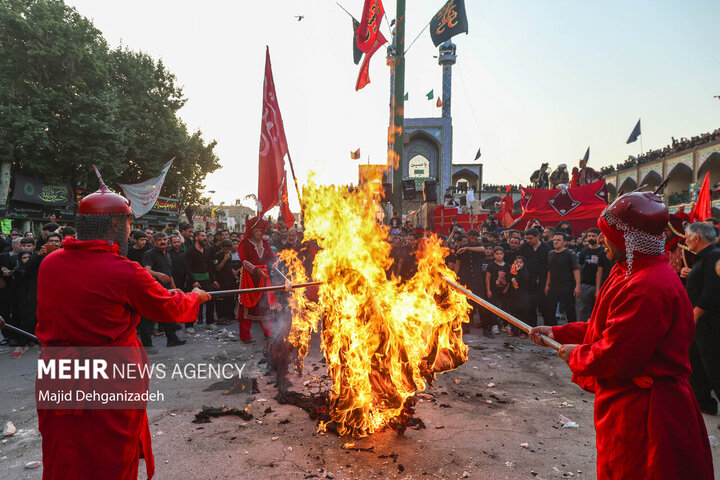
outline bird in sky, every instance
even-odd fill
[[[294,17],[298,19],[298,22],[302,20],[305,17],[302,15],[298,15]]]

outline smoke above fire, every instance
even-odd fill
[[[365,436],[388,426],[395,428],[413,414],[414,394],[425,389],[436,374],[453,369],[466,361],[468,348],[462,341],[462,322],[468,322],[469,305],[465,296],[448,288],[442,277],[457,278],[443,260],[448,252],[436,236],[421,240],[417,250],[417,273],[405,282],[386,276],[391,263],[386,231],[376,220],[377,195],[371,183],[356,189],[345,187],[315,185],[311,178],[303,193],[305,216],[305,241],[316,242],[320,248],[313,261],[312,279],[324,282],[315,295],[299,290],[294,290],[291,298],[292,320],[288,340],[299,352],[300,364],[307,353],[311,334],[321,331],[321,345],[332,383],[328,408],[330,420],[340,435]],[[294,254],[284,254],[294,283],[307,280],[306,270]],[[321,421],[320,430],[328,426]]]

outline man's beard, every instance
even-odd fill
[[[118,252],[123,256],[127,256],[128,250],[128,245],[129,245],[127,232],[123,229],[120,231],[116,232],[112,241],[119,246],[120,251]]]

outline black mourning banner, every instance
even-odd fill
[[[12,200],[41,205],[52,206],[66,206],[72,201],[72,190],[69,184],[50,184],[34,178],[26,177],[22,175],[16,174]]]
[[[363,53],[357,46],[357,31],[359,27],[360,23],[354,18],[352,18],[353,28],[353,60],[356,65],[360,63]]]
[[[436,47],[458,34],[468,32],[468,25],[464,2],[464,0],[449,0],[433,18],[430,23],[430,32],[433,43]]]

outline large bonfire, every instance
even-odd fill
[[[365,436],[387,426],[397,427],[412,415],[415,393],[424,390],[435,374],[455,368],[466,361],[468,348],[462,341],[462,322],[467,322],[469,306],[465,297],[448,288],[442,277],[456,278],[444,261],[447,251],[435,235],[424,240],[418,254],[418,271],[414,277],[403,283],[386,275],[390,262],[386,231],[376,221],[374,213],[376,204],[372,184],[360,189],[316,185],[311,181],[304,190],[305,222],[305,240],[317,242],[321,249],[314,259],[313,279],[325,282],[319,289],[317,301],[310,301],[303,291],[294,291],[291,303],[293,318],[288,340],[298,349],[301,360],[307,353],[311,334],[321,328],[322,347],[332,384],[328,408],[329,418],[340,435]],[[294,283],[306,280],[301,263],[288,258]]]

